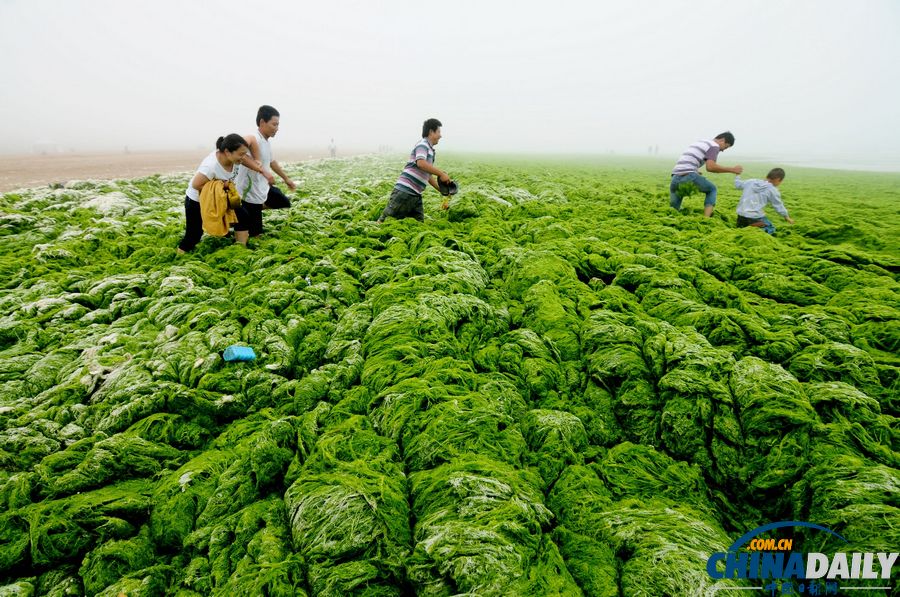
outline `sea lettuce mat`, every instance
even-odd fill
[[[790,169],[781,191],[796,225],[776,221],[777,235],[734,225],[738,194],[727,175],[712,175],[720,190],[716,213],[704,219],[700,194],[687,195],[682,213],[668,208],[668,163],[650,159],[533,159],[448,155],[440,160],[461,187],[444,211],[431,189],[424,196],[426,219],[377,222],[402,164],[402,157],[372,156],[291,164],[286,171],[301,184],[290,209],[264,212],[266,233],[246,249],[225,238],[204,238],[192,254],[177,256],[188,173],[131,180],[70,182],[61,188],[26,189],[0,197],[0,592],[11,595],[573,595],[620,596],[701,595],[715,589],[705,559],[754,527],[777,520],[810,520],[840,533],[850,545],[809,540],[810,551],[891,551],[900,545],[900,353],[900,175]],[[226,364],[221,353],[233,343],[253,347],[257,361]],[[746,167],[748,176],[762,177],[771,164]]]

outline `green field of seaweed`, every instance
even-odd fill
[[[755,527],[774,521],[809,521],[834,530],[848,542],[800,528],[790,536],[808,552],[892,552],[900,546],[900,174],[789,169],[781,192],[796,224],[790,227],[770,211],[778,235],[734,226],[737,199],[730,175],[713,175],[720,199],[713,219],[702,218],[702,197],[689,197],[681,214],[668,208],[668,162],[633,159],[508,159],[442,155],[440,164],[462,187],[446,212],[431,189],[425,195],[426,222],[392,220],[376,225],[403,161],[381,156],[294,164],[286,171],[301,184],[291,209],[265,212],[267,232],[250,250],[207,236],[192,254],[177,257],[188,174],[106,182],[87,181],[0,195],[0,593],[7,595],[586,595],[603,597],[726,594],[747,582],[713,580],[706,560]],[[221,352],[236,343],[252,346],[260,358],[250,363],[225,363]],[[764,178],[768,165],[746,166],[744,178]],[[892,594],[883,588],[853,595]]]

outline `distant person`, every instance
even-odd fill
[[[185,200],[185,233],[178,246],[177,253],[182,254],[193,250],[202,237],[203,233],[200,203],[200,193],[206,183],[212,180],[219,180],[232,183],[237,175],[238,166],[249,151],[247,141],[241,136],[235,133],[216,139],[216,150],[204,158],[187,188]],[[238,219],[234,226],[235,241],[246,246],[248,238],[247,213],[242,206],[234,210]]]
[[[241,194],[248,217],[248,228],[250,237],[256,237],[263,233],[262,209],[281,209],[290,207],[290,200],[274,183],[273,171],[279,175],[290,190],[295,190],[296,186],[273,157],[270,140],[278,131],[280,123],[280,114],[273,106],[263,105],[258,110],[256,118],[257,131],[244,137],[250,149],[250,154],[244,160],[239,170],[237,181],[237,190]]]
[[[440,192],[435,176],[445,183],[450,183],[449,174],[433,166],[435,159],[435,146],[442,137],[441,130],[442,125],[439,120],[432,118],[423,122],[422,139],[413,147],[409,158],[392,191],[388,204],[377,221],[381,223],[388,217],[402,218],[411,217],[424,222],[422,195],[428,183]]]
[[[737,227],[759,227],[769,234],[775,234],[776,228],[766,216],[764,210],[766,204],[771,204],[775,210],[790,224],[794,224],[794,220],[790,218],[787,210],[782,201],[779,188],[785,177],[785,171],[780,168],[774,168],[766,175],[766,180],[752,179],[743,182],[737,175],[734,182],[735,188],[743,190],[741,198],[737,207]]]
[[[329,146],[330,158],[335,158],[336,156],[336,147],[333,137]]]
[[[681,210],[682,198],[678,193],[678,186],[685,183],[693,183],[701,192],[705,193],[704,212],[705,217],[711,217],[716,203],[717,195],[717,189],[715,185],[700,174],[699,170],[705,163],[708,173],[733,173],[739,175],[743,172],[742,166],[726,167],[720,165],[716,162],[719,153],[734,145],[734,135],[729,132],[724,132],[713,139],[699,141],[688,147],[678,160],[671,174],[670,191],[670,206],[677,210]]]

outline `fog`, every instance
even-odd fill
[[[270,103],[282,113],[276,148],[326,148],[333,137],[338,149],[407,151],[418,138],[423,119],[437,116],[443,123],[443,151],[675,155],[692,142],[730,129],[737,139],[723,163],[753,156],[797,163],[815,158],[900,165],[900,4],[897,0],[823,1],[565,1],[364,1],[280,2],[157,0],[151,2],[103,1],[0,0],[0,108],[1,152],[211,149],[219,134],[252,132],[257,106]]]

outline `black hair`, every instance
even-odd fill
[[[259,126],[261,120],[264,122],[268,122],[274,117],[280,117],[278,110],[271,106],[267,105],[262,105],[258,110],[256,118],[256,125]]]
[[[422,133],[423,138],[428,136],[430,132],[434,131],[441,127],[442,123],[438,119],[434,118],[431,118],[426,120],[423,124]]]
[[[785,171],[781,168],[777,167],[770,170],[766,177],[767,179],[772,180],[783,180],[785,177]]]
[[[714,138],[717,139],[723,139],[729,146],[733,147],[735,142],[734,135],[730,131],[726,131],[721,133]]]
[[[223,137],[219,137],[216,142],[216,149],[220,151],[226,151],[233,152],[238,150],[242,146],[248,147],[246,140],[241,135],[233,133]]]

